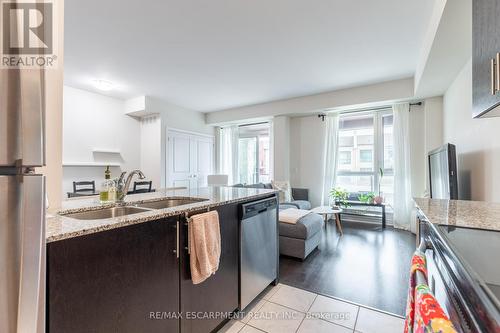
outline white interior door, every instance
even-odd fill
[[[185,187],[189,189],[203,187],[207,187],[207,175],[212,174],[214,167],[214,138],[206,136],[181,132],[173,130],[169,130],[168,135],[168,163],[169,167],[168,176],[168,186],[177,187]]]
[[[208,187],[207,178],[208,174],[213,174],[214,156],[214,139],[211,137],[196,137],[192,140],[196,142],[196,153],[195,174],[197,185],[199,187]]]
[[[169,132],[168,141],[168,159],[169,169],[168,186],[175,187],[185,187],[190,188],[191,186],[190,182],[192,173],[191,172],[190,162],[191,158],[191,143],[190,136],[186,134],[175,132]]]

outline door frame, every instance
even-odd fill
[[[162,140],[164,145],[162,160],[162,172],[163,178],[162,183],[162,187],[165,188],[169,187],[170,169],[170,165],[168,160],[169,156],[169,138],[171,132],[176,132],[180,134],[184,134],[202,137],[212,139],[213,144],[212,169],[215,173],[215,165],[216,167],[215,160],[216,156],[215,145],[215,135],[213,135],[192,131],[184,130],[172,127],[165,126],[165,135]]]

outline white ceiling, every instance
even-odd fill
[[[65,84],[93,91],[92,80],[103,79],[114,82],[114,90],[103,94],[120,98],[129,98],[141,95],[151,95],[190,109],[207,112],[305,95],[413,76],[431,13],[433,0],[197,0],[157,0],[141,1],[119,0],[65,0]]]

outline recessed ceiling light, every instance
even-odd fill
[[[102,91],[109,91],[113,88],[113,84],[111,82],[104,80],[95,80],[93,81],[95,88],[96,88]]]

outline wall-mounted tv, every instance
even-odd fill
[[[449,143],[428,153],[429,174],[430,184],[430,194],[431,198],[442,199],[458,199],[457,163],[456,158],[456,150],[455,145]]]

